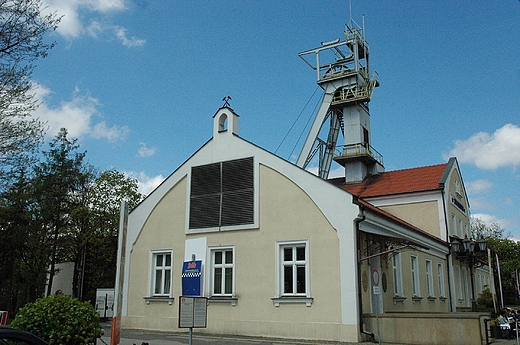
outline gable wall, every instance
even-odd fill
[[[438,238],[441,237],[439,220],[438,203],[435,199],[430,201],[415,202],[404,204],[399,204],[379,207],[389,213],[400,218]]]
[[[184,249],[186,240],[205,237],[208,246],[221,245],[234,245],[236,262],[236,291],[238,299],[236,306],[232,306],[228,303],[210,303],[208,310],[208,328],[203,331],[215,333],[268,335],[279,337],[331,339],[337,338],[357,340],[357,324],[343,325],[343,321],[339,242],[337,232],[314,202],[301,188],[278,172],[264,165],[260,165],[259,202],[259,228],[255,229],[193,234],[185,234],[186,210],[188,178],[184,177],[169,190],[155,207],[146,221],[131,251],[127,314],[122,325],[127,328],[138,328],[171,330],[177,327],[178,296],[181,292],[181,269],[185,256]],[[276,241],[308,240],[310,257],[310,289],[313,302],[309,308],[303,303],[274,305],[271,299],[275,294],[275,273]],[[150,249],[173,249],[173,295],[175,299],[173,304],[152,301],[148,305],[143,298],[149,294]],[[351,278],[355,277],[355,266],[351,265]]]

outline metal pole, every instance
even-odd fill
[[[470,253],[469,264],[471,285],[472,295],[471,304],[472,312],[476,312],[477,311],[477,307],[475,298],[474,281],[474,275],[473,271],[474,267],[474,258],[475,258],[473,253]]]
[[[193,335],[193,329],[191,326],[189,329],[189,345],[192,345]]]

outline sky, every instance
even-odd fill
[[[143,0],[42,0],[46,11],[56,12],[62,19],[58,29],[46,38],[57,43],[46,58],[38,61],[32,79],[40,106],[34,115],[47,122],[47,142],[63,127],[67,128],[70,138],[76,138],[89,163],[101,170],[115,169],[137,179],[141,193],[147,194],[213,136],[213,114],[225,103],[221,100],[230,95],[230,105],[240,117],[240,136],[290,161],[296,161],[323,90],[317,86],[315,73],[297,54],[337,38],[344,39],[344,26],[352,19],[365,28],[365,37],[370,46],[370,66],[380,75],[380,86],[375,89],[370,105],[372,146],[383,155],[386,171],[445,163],[454,155],[458,159],[473,215],[489,224],[498,223],[513,239],[520,239],[520,0],[482,1],[311,0],[263,1],[238,0],[208,1]],[[331,177],[338,173],[338,166],[332,166]]]

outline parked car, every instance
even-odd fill
[[[48,343],[34,335],[30,333],[23,331],[17,330],[7,327],[0,327],[0,345],[9,345],[13,344],[20,345],[49,345]]]

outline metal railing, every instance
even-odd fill
[[[335,157],[352,157],[364,155],[367,155],[371,157],[384,167],[383,160],[383,156],[376,150],[372,147],[366,143],[358,143],[356,144],[352,144],[340,146],[337,146],[334,153]]]

